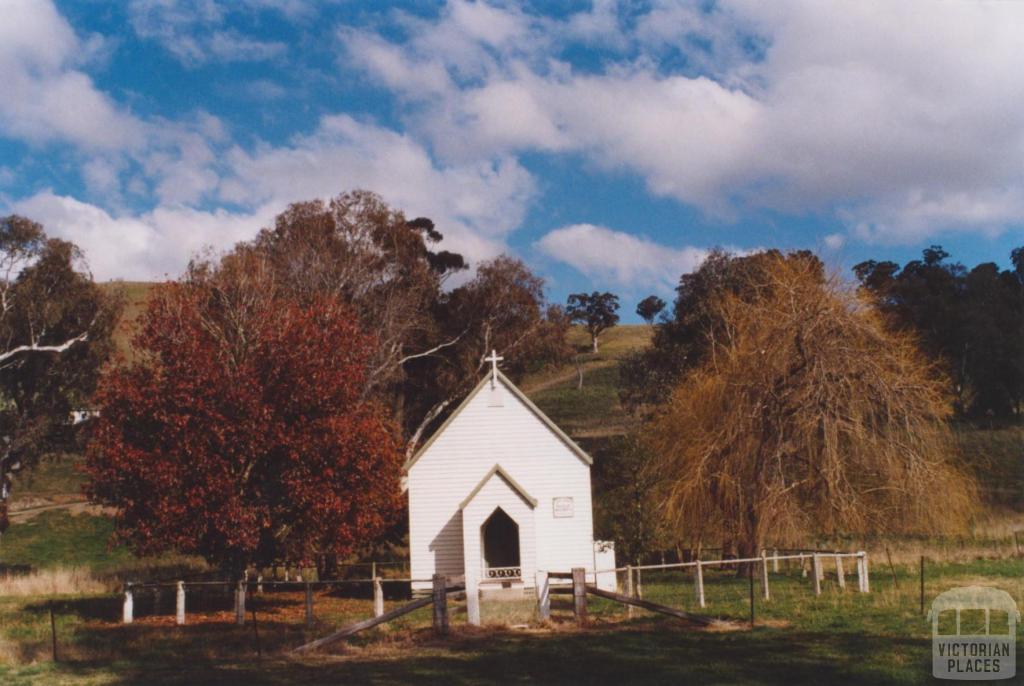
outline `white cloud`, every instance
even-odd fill
[[[246,2],[220,2],[216,0],[132,0],[128,7],[131,25],[137,36],[157,42],[187,66],[197,66],[210,61],[230,62],[263,61],[280,57],[288,50],[286,45],[276,41],[262,41],[235,31],[220,28],[232,11],[273,9],[292,19],[308,18],[312,6],[300,0],[250,0]]]
[[[590,224],[576,224],[553,230],[536,242],[535,247],[548,256],[569,265],[594,280],[611,281],[632,290],[646,289],[667,290],[675,287],[681,274],[694,271],[707,256],[708,250],[694,247],[672,248],[635,235]]]
[[[13,210],[42,223],[49,234],[72,241],[83,249],[87,263],[97,279],[151,280],[178,276],[184,269],[189,258],[209,247],[225,250],[239,241],[252,238],[260,226],[269,225],[274,215],[274,208],[262,207],[248,213],[235,214],[222,210],[207,212],[186,208],[161,207],[139,216],[113,216],[102,208],[68,197],[44,191],[14,204]]]
[[[82,42],[49,0],[9,0],[3,7],[4,18],[0,25],[0,80],[5,90],[0,100],[0,131],[34,142],[62,140],[90,149],[120,150],[139,146],[143,139],[142,123],[96,88],[91,78],[77,68],[79,59],[95,48],[90,43]]]
[[[1024,3],[863,1],[845,3],[724,1],[711,7],[701,2],[655,2],[625,22],[607,5],[557,21],[539,18],[512,8],[452,0],[434,21],[415,20],[404,44],[389,42],[380,35],[347,29],[346,45],[372,44],[376,53],[360,62],[401,97],[417,101],[408,125],[449,159],[464,160],[493,153],[572,152],[608,168],[629,170],[642,176],[653,194],[675,198],[715,214],[765,207],[795,214],[843,208],[842,216],[856,236],[907,241],[955,228],[992,233],[1024,220],[1024,202],[1006,189],[1019,187],[1024,164],[1024,117],[1019,116],[1024,90],[1024,44],[1018,28],[1024,23]],[[585,41],[586,31],[573,34],[572,27],[590,27],[605,50],[600,68],[583,71],[561,60],[567,41]],[[614,26],[625,38],[614,42],[607,35]]]
[[[51,234],[71,240],[82,247],[96,278],[157,279],[181,273],[190,257],[205,248],[226,249],[243,240],[249,240],[291,201],[331,197],[345,190],[363,188],[374,190],[410,217],[429,216],[445,236],[444,248],[461,252],[474,262],[503,252],[505,237],[520,225],[535,188],[532,177],[511,157],[470,164],[437,166],[423,146],[395,132],[341,116],[325,118],[315,132],[282,147],[262,146],[249,153],[237,147],[226,157],[223,180],[206,166],[212,153],[199,136],[193,138],[194,152],[183,142],[181,159],[164,159],[159,151],[147,158],[151,175],[159,179],[156,192],[162,203],[151,211],[139,214],[113,213],[96,205],[46,191],[13,203],[9,209],[41,222]],[[204,211],[187,206],[217,188],[220,200],[246,209]],[[92,174],[97,184],[109,183],[118,171],[98,163]]]
[[[347,189],[364,188],[379,192],[391,205],[402,209],[410,216],[429,216],[446,236],[446,244],[475,260],[500,253],[506,236],[520,225],[534,193],[534,180],[514,158],[503,157],[463,164],[437,165],[425,148],[410,137],[342,115],[324,117],[315,133],[295,139],[291,145],[277,147],[263,146],[250,153],[236,147],[226,160],[231,170],[221,185],[221,198],[228,202],[250,205],[270,203],[283,207],[286,203],[302,199],[327,198]]]

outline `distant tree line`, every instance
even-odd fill
[[[961,263],[950,261],[950,255],[938,245],[923,251],[922,258],[902,265],[889,261],[864,261],[853,268],[862,288],[895,329],[915,333],[926,352],[940,361],[950,379],[955,408],[959,415],[975,417],[988,416],[1001,417],[1020,416],[1024,397],[1024,248],[1017,248],[1010,253],[1012,268],[1002,270],[994,263],[982,263],[969,270]]]

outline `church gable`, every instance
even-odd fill
[[[496,370],[481,381],[404,466],[406,472],[424,456],[428,454],[448,432],[480,432],[484,439],[490,423],[497,425],[510,419],[517,405],[534,418],[537,429],[548,433],[587,466],[592,465],[592,458],[559,428],[502,373]]]

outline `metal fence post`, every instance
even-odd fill
[[[305,622],[308,629],[313,626],[314,619],[313,608],[313,596],[311,583],[306,582],[305,587]]]
[[[626,570],[627,575],[626,586],[626,594],[630,597],[636,597],[634,583],[633,569],[632,565],[627,565]],[[634,606],[628,604],[627,609],[627,616],[631,618],[633,617],[635,613]]]

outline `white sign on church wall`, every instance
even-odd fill
[[[553,500],[553,516],[556,518],[572,518],[574,515],[574,506],[572,497],[555,497]]]

